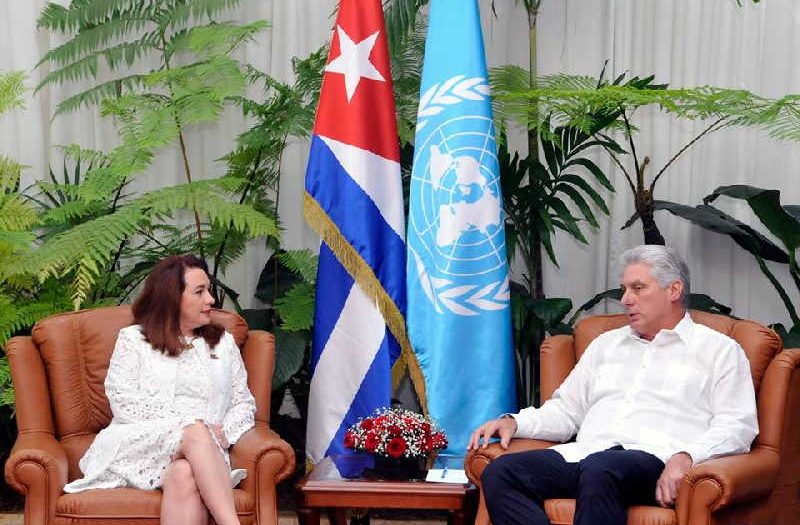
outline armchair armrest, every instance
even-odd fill
[[[294,473],[295,461],[294,452],[290,445],[280,438],[280,436],[271,429],[257,423],[255,427],[243,434],[231,450],[231,460],[233,468],[244,468],[248,470],[248,476],[243,483],[243,488],[247,490],[248,486],[261,480],[270,482],[274,485]]]
[[[68,478],[68,464],[65,450],[50,432],[28,432],[19,435],[5,465],[5,479],[12,488],[26,496],[26,507],[25,514],[27,523],[53,523],[56,500],[62,493]]]
[[[676,507],[679,513],[679,524],[695,523],[699,519],[706,523],[710,514],[728,506],[746,502],[768,496],[775,486],[779,470],[780,458],[775,451],[764,448],[757,448],[747,454],[740,454],[713,459],[701,463],[688,471],[680,488]]]
[[[557,443],[542,440],[522,438],[515,438],[510,441],[508,450],[505,450],[497,443],[490,444],[488,447],[469,451],[465,459],[465,470],[468,477],[475,485],[480,486],[480,478],[484,470],[489,463],[498,457],[505,454],[545,448],[547,448]]]
[[[254,495],[258,495],[254,499],[256,503],[255,512],[256,516],[255,523],[278,523],[277,508],[276,484],[294,472],[295,460],[294,452],[290,445],[284,441],[272,430],[266,426],[263,422],[257,421],[255,427],[244,433],[230,451],[232,467],[237,468],[245,468],[248,472],[248,476],[242,481],[240,488]]]

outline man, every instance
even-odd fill
[[[681,480],[689,468],[705,459],[747,451],[758,432],[754,390],[747,358],[739,345],[728,337],[692,321],[687,311],[690,282],[687,266],[673,249],[649,244],[630,249],[621,256],[623,302],[630,325],[604,333],[591,342],[581,359],[553,396],[538,409],[532,407],[486,422],[472,434],[468,449],[487,447],[490,437],[500,437],[500,445],[506,449],[512,437],[537,438],[564,443],[577,434],[575,441],[545,449],[503,455],[489,465],[482,476],[482,487],[493,525],[549,523],[542,504],[548,498],[577,498],[574,525],[625,525],[628,505],[657,503],[663,507],[673,507]]]

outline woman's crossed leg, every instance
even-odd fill
[[[234,504],[233,493],[230,483],[230,470],[209,430],[203,422],[197,422],[184,428],[180,447],[176,458],[167,470],[162,488],[163,492],[161,511],[161,525],[185,524],[196,525],[206,525],[209,512],[218,525],[239,525]]]

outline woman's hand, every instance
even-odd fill
[[[211,429],[220,445],[221,445],[223,449],[227,449],[230,445],[223,431],[222,425],[216,424],[208,424],[209,428]]]

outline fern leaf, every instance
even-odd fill
[[[151,21],[146,18],[139,18],[135,16],[130,17],[124,16],[108,19],[101,24],[80,30],[73,38],[61,45],[50,50],[45,54],[37,65],[38,66],[46,62],[52,62],[59,65],[69,64],[81,58],[87,53],[91,53],[106,45],[131,33],[145,28]]]
[[[23,166],[12,159],[11,158],[0,155],[0,194],[11,192],[17,189]]]
[[[278,255],[279,261],[287,268],[294,273],[302,278],[304,282],[313,285],[316,279],[317,266],[319,258],[306,248],[299,250],[288,250]]]
[[[41,319],[64,310],[64,303],[54,303],[48,300],[38,299],[31,301],[21,301],[17,298],[13,298],[5,295],[0,295],[0,345],[5,345],[9,337],[20,330],[32,327],[35,323]]]
[[[84,148],[77,144],[70,144],[68,145],[59,147],[65,157],[75,160],[80,160],[87,161],[91,164],[105,164],[109,161],[109,157],[103,151]]]
[[[177,209],[193,209],[205,216],[212,222],[222,227],[231,226],[238,231],[246,234],[253,238],[265,236],[277,237],[279,233],[276,223],[273,219],[255,210],[249,206],[231,202],[222,197],[214,181],[202,181],[189,184],[165,188],[146,194],[137,201],[153,215],[158,216],[167,214]]]
[[[126,206],[118,211],[78,225],[45,241],[36,251],[23,257],[18,261],[18,265],[42,280],[50,276],[57,277],[80,268],[84,279],[90,270],[104,267],[110,260],[121,242],[135,233],[138,227],[146,219],[137,206]],[[0,275],[7,274],[8,268],[4,267],[0,269]],[[86,298],[78,293],[74,298],[80,300]],[[81,291],[85,291],[85,283],[81,283]]]
[[[160,20],[161,27],[168,28],[178,28],[187,26],[190,22],[205,19],[210,19],[223,12],[229,10],[238,6],[242,0],[188,0],[172,7],[161,11]]]
[[[315,298],[314,286],[307,283],[298,283],[291,288],[285,295],[275,301],[274,306],[282,321],[281,327],[285,330],[290,331],[309,330],[313,323],[314,302]]]
[[[77,31],[82,27],[98,25],[113,17],[137,15],[143,17],[154,12],[154,6],[159,0],[84,0],[82,1],[73,1],[68,8],[52,3],[46,5],[38,21],[38,27],[64,33]]]
[[[92,203],[80,200],[75,200],[64,203],[56,207],[51,208],[41,215],[41,219],[45,224],[54,225],[58,225],[69,224],[83,217],[86,217],[97,211],[97,207],[92,205]]]
[[[17,71],[0,73],[0,114],[1,114],[15,107],[21,107],[23,103],[24,83],[26,76],[24,72]]]
[[[28,231],[6,231],[0,230],[0,254],[4,257],[8,257],[13,254],[17,253],[28,248],[35,239],[34,234]]]
[[[7,195],[0,195],[0,230],[13,231],[24,231],[34,226],[39,222],[37,210],[28,202],[24,200],[22,196],[18,194],[11,194]]]
[[[59,102],[56,108],[55,115],[75,111],[84,105],[97,104],[103,100],[108,98],[115,97],[124,93],[129,92],[143,85],[145,76],[141,74],[134,74],[102,83],[90,89],[81,92]]]
[[[96,77],[97,71],[98,59],[97,55],[91,55],[72,62],[64,67],[55,70],[46,75],[42,81],[37,86],[34,91],[38,91],[46,85],[55,83],[56,84],[80,80],[90,77]]]
[[[77,29],[78,25],[76,25],[69,15],[69,9],[66,7],[57,3],[49,2],[44,7],[37,23],[37,28],[44,28],[56,31],[63,32]]]
[[[104,100],[101,105],[101,114],[116,116],[118,124],[118,130],[127,148],[120,148],[116,154],[122,154],[127,153],[138,157],[138,152],[149,151],[168,145],[178,136],[179,129],[173,110],[170,106],[168,99],[151,95],[129,94],[117,98]]]

